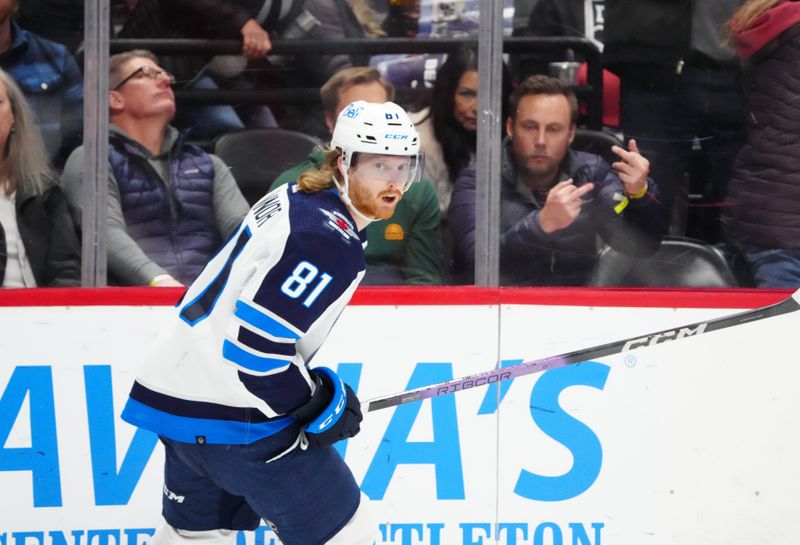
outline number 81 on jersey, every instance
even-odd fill
[[[292,299],[299,299],[313,284],[313,289],[302,302],[303,306],[309,309],[324,289],[328,286],[332,279],[330,275],[326,273],[319,274],[319,269],[308,261],[301,261],[295,268],[290,276],[285,280],[281,286],[281,292]]]

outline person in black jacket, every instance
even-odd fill
[[[578,106],[574,93],[560,81],[552,77],[538,75],[527,78],[511,94],[502,161],[500,227],[500,285],[548,285],[577,286],[586,284],[598,258],[598,238],[620,252],[636,257],[648,256],[658,249],[664,230],[663,214],[657,199],[656,186],[648,177],[649,163],[638,151],[635,141],[630,142],[627,149],[617,146],[611,148],[620,159],[609,166],[600,156],[569,149],[575,135]],[[477,185],[486,181],[476,179],[476,168],[472,164],[457,178],[449,209],[449,224],[453,231],[456,266],[468,278],[474,268],[476,233],[475,205]]]
[[[749,102],[747,139],[736,158],[730,185],[731,206],[725,210],[726,234],[743,255],[757,287],[797,289],[800,285],[800,139],[800,35],[800,2],[781,2],[777,0],[750,0],[732,17],[731,28],[735,36],[737,52],[748,65],[747,90]]]
[[[246,68],[249,62],[262,61],[273,47],[268,31],[288,23],[287,19],[294,16],[300,3],[296,0],[269,0],[248,2],[244,0],[139,0],[118,34],[118,38],[164,38],[241,39],[242,45],[241,55],[204,56],[200,55],[164,56],[161,60],[165,69],[175,76],[178,88],[202,90],[231,89],[252,89],[254,84]],[[210,140],[221,134],[246,128],[261,128],[278,126],[271,111],[266,105],[242,105],[235,108],[226,104],[190,104],[175,118],[175,126],[188,130],[191,139]]]
[[[602,52],[603,44],[604,14],[605,0],[592,0],[587,8],[587,0],[538,0],[532,10],[526,27],[515,30],[514,35],[523,36],[554,37],[574,37],[587,38],[595,43]],[[549,74],[549,62],[565,60],[566,55],[558,51],[546,50],[539,52],[533,51],[524,55],[514,64],[515,76],[520,80],[532,74]],[[574,60],[583,61],[578,55]],[[574,55],[574,51],[568,54]]]
[[[33,122],[33,115],[19,87],[5,71],[0,70],[0,173],[0,286],[20,288],[80,285],[80,245],[63,195],[49,164],[41,138]]]
[[[357,64],[367,64],[368,56],[322,55],[317,52],[292,55],[268,55],[272,47],[271,40],[311,39],[322,41],[371,36],[376,30],[375,15],[366,0],[138,0],[138,4],[118,34],[119,38],[169,38],[242,39],[242,55],[217,55],[212,58],[194,55],[164,56],[160,59],[164,68],[176,77],[177,88],[208,90],[218,89],[249,90],[280,87],[285,88],[319,86],[340,69]],[[233,108],[225,104],[207,105],[193,104],[180,108],[174,124],[180,129],[190,129],[190,137],[195,140],[210,140],[223,133],[244,128],[283,127],[322,136],[327,132],[319,111],[315,117],[309,113],[309,103],[291,104],[240,104]]]
[[[621,78],[621,125],[626,138],[635,138],[650,161],[652,176],[658,181],[665,210],[670,214],[674,208],[673,232],[701,238],[713,243],[719,240],[718,221],[713,213],[725,198],[734,157],[744,138],[744,99],[741,88],[741,73],[733,49],[724,45],[724,24],[743,0],[605,0],[603,59],[607,68]],[[704,217],[689,225],[684,206],[676,207],[687,189],[704,196]],[[698,166],[690,189],[685,184],[692,162]]]

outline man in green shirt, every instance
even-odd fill
[[[442,285],[442,269],[443,259],[440,226],[441,220],[436,192],[430,180],[423,178],[420,182],[412,184],[399,203],[390,219],[374,221],[367,227],[368,244],[365,253],[367,265],[366,273],[361,285]],[[394,100],[394,87],[382,78],[377,70],[367,67],[355,67],[340,70],[321,87],[322,102],[328,129],[332,132],[339,113],[346,105],[357,100],[380,103]],[[303,171],[319,167],[324,155],[323,149],[314,149],[304,162],[280,175],[272,184],[271,189],[295,181]]]

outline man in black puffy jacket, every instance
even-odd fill
[[[603,59],[606,67],[621,78],[621,125],[626,138],[635,138],[650,161],[652,175],[659,183],[660,197],[668,213],[674,208],[679,212],[687,173],[691,173],[689,192],[702,195],[706,206],[694,210],[685,227],[679,214],[673,232],[698,237],[713,243],[719,241],[718,211],[725,198],[733,160],[743,142],[745,101],[742,92],[741,71],[733,49],[726,42],[725,22],[743,0],[605,0]]]
[[[620,158],[610,166],[599,156],[569,149],[576,131],[577,103],[574,93],[557,80],[546,76],[531,76],[516,88],[510,99],[511,114],[506,123],[507,136],[503,148],[500,244],[500,282],[504,285],[584,285],[597,263],[599,240],[628,255],[643,256],[653,253],[659,246],[665,227],[665,218],[653,181],[648,178],[649,162],[639,153],[635,141],[630,141],[627,150],[616,145],[611,149]],[[468,276],[474,268],[475,232],[476,168],[472,165],[463,171],[456,182],[449,210],[449,216],[455,243],[455,261]]]

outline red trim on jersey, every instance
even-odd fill
[[[453,287],[362,287],[357,290],[350,305],[392,305],[419,306],[515,304],[538,305],[669,308],[719,308],[746,309],[755,308],[783,300],[791,294],[792,290],[710,289],[583,288],[481,288],[469,286]],[[113,288],[94,289],[43,288],[37,289],[0,289],[0,307],[20,306],[174,306],[183,293],[184,288]]]

